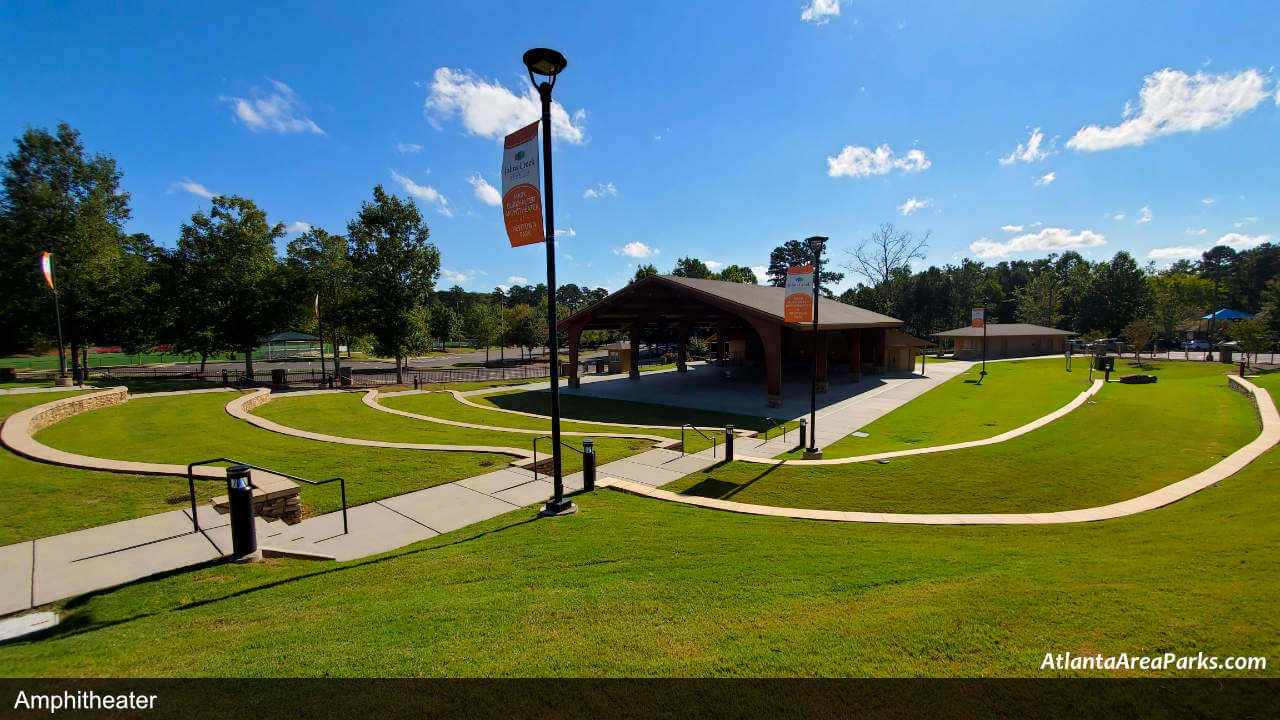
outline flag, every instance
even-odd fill
[[[52,257],[50,252],[46,251],[42,253],[41,262],[41,266],[44,277],[51,290],[55,290],[53,279]]]
[[[314,305],[315,309],[315,314],[318,320],[320,318],[319,307],[319,293],[317,292],[315,296],[315,301]]]

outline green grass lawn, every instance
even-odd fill
[[[847,436],[822,450],[825,458],[838,458],[977,440],[993,436],[1028,423],[1063,406],[1089,387],[1087,366],[1082,373],[1078,365],[1073,373],[1065,372],[1063,360],[1043,360],[1005,361],[988,364],[988,374],[979,386],[979,364],[861,428],[869,437]],[[778,456],[789,459],[799,459],[799,450]]]
[[[435,444],[497,446],[531,450],[535,435],[464,428],[409,418],[378,411],[363,405],[360,393],[336,393],[316,395],[285,396],[258,407],[254,414],[292,428],[355,438],[396,442]],[[607,462],[650,449],[653,442],[639,439],[594,438],[598,464]],[[567,474],[581,470],[581,454],[566,450],[562,455],[562,468]],[[539,453],[550,453],[550,440],[539,441]],[[581,447],[582,438],[572,437],[562,439],[573,447]]]
[[[1038,512],[1085,508],[1133,498],[1199,472],[1252,440],[1259,433],[1252,407],[1243,396],[1228,389],[1226,378],[1213,366],[1166,362],[1144,367],[1161,378],[1153,385],[1108,384],[1093,400],[1050,425],[1004,443],[976,448],[892,459],[887,465],[871,462],[826,466],[773,466],[738,462],[710,468],[667,485],[668,490],[763,505],[877,512]]]
[[[52,447],[93,456],[127,460],[182,464],[223,456],[315,480],[341,476],[347,480],[348,504],[355,505],[484,473],[505,466],[511,457],[484,453],[440,452],[377,449],[304,440],[261,429],[227,415],[223,406],[234,397],[230,392],[135,399],[127,404],[84,413],[58,423],[37,434],[37,439]],[[337,484],[316,488],[304,487],[301,496],[307,513],[329,512],[341,507]],[[168,478],[175,494],[185,494],[185,479]],[[130,517],[122,507],[115,520]],[[74,506],[75,497],[68,497],[64,508]]]
[[[1274,450],[1245,471],[1173,505],[1131,517],[1095,523],[1047,526],[898,526],[817,522],[741,515],[676,505],[602,490],[575,498],[581,513],[567,518],[536,520],[531,510],[517,511],[371,559],[339,564],[274,559],[258,565],[217,564],[66,601],[62,623],[39,636],[0,644],[0,671],[6,676],[735,676],[1036,676],[1072,674],[1039,669],[1045,653],[1260,655],[1272,659],[1264,673],[1168,671],[1151,675],[1277,676],[1280,639],[1275,603],[1280,555],[1280,450]]]
[[[474,407],[460,402],[448,393],[427,393],[382,398],[380,403],[389,408],[462,422],[523,429],[550,430],[550,419],[529,417]],[[679,430],[640,428],[623,425],[599,425],[561,421],[562,431],[594,433],[609,432],[634,432],[677,439],[682,438]],[[684,436],[688,451],[694,452],[710,447],[711,443],[695,432],[687,430]],[[717,437],[717,442],[722,442],[722,437]]]
[[[146,515],[187,507],[187,486],[185,480],[173,477],[139,476],[79,470],[32,461],[0,447],[0,497],[4,498],[0,511],[0,546]],[[0,421],[17,411],[78,393],[40,393],[0,396]],[[218,484],[201,483],[197,485],[197,499],[206,500],[222,492]]]
[[[560,398],[562,417],[588,421],[624,424],[666,425],[677,426],[687,423],[703,427],[722,427],[732,423],[736,429],[762,431],[771,426],[771,422],[761,417],[696,409],[576,395],[562,394]],[[472,402],[504,409],[544,415],[549,413],[549,395],[547,391],[510,391],[469,397]],[[795,427],[798,423],[789,423],[788,427]]]

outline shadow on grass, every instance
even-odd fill
[[[683,495],[722,499],[729,499],[762,479],[782,466],[780,463],[768,466],[766,470],[750,480],[741,484],[718,480],[710,476],[680,493]],[[706,469],[703,473],[710,473],[725,463],[721,463]]]
[[[297,575],[244,588],[216,597],[188,602],[172,608],[142,613],[117,620],[94,622],[91,614],[70,612],[59,624],[49,629],[0,642],[0,647],[21,642],[63,638],[117,626],[168,613],[186,611],[311,579],[335,574],[460,545],[538,521],[539,517],[536,513],[533,517],[452,541],[376,557],[318,571]],[[72,611],[85,605],[97,596],[107,595],[126,587],[141,586],[185,574],[226,565],[231,561],[219,559],[149,576],[132,582],[86,593],[71,599],[63,605],[64,611]]]

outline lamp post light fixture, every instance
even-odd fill
[[[523,60],[528,69],[531,83],[537,88],[541,102],[541,129],[543,142],[545,226],[548,306],[548,345],[556,345],[554,349],[549,348],[549,369],[552,417],[553,496],[542,509],[541,515],[562,515],[577,512],[577,506],[565,498],[562,474],[562,447],[560,425],[558,337],[556,301],[555,243],[551,129],[551,104],[552,90],[558,75],[568,65],[565,57],[557,51],[545,48],[534,48],[524,53]],[[535,75],[543,78],[540,83]]]
[[[803,459],[821,459],[822,455],[821,450],[817,447],[816,436],[816,400],[818,377],[818,356],[819,344],[818,337],[819,293],[821,253],[828,238],[824,236],[813,236],[806,239],[805,243],[813,254],[814,267],[813,274],[812,351],[811,404],[809,427],[809,443],[803,454]]]

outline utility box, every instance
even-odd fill
[[[1098,371],[1109,372],[1114,371],[1114,357],[1102,356],[1101,355],[1094,358],[1094,369]]]

